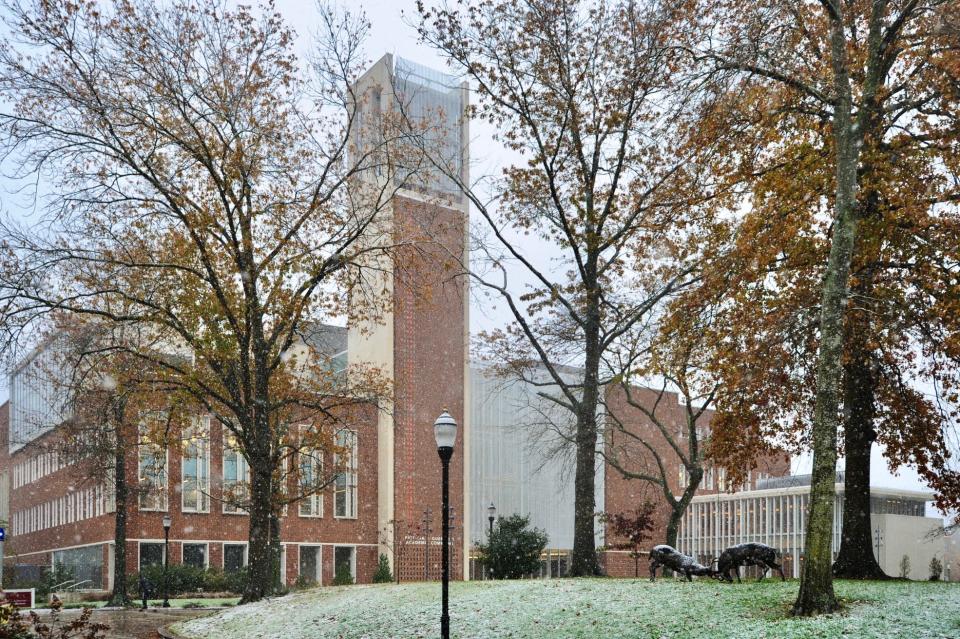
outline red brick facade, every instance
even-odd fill
[[[394,511],[396,520],[415,526],[419,525],[427,509],[432,511],[432,537],[441,535],[441,464],[437,453],[432,424],[442,410],[447,409],[461,424],[450,468],[450,504],[452,512],[451,570],[455,578],[462,578],[461,554],[464,516],[464,399],[466,352],[466,286],[459,274],[459,259],[464,249],[465,219],[463,211],[398,197],[394,207],[395,223],[399,233],[407,237],[421,235],[422,244],[408,252],[396,272],[394,294],[394,443]],[[398,567],[403,580],[423,579],[424,570],[423,545],[410,544]],[[440,578],[440,549],[431,547],[429,578]]]
[[[357,433],[357,516],[353,518],[335,518],[332,486],[322,493],[322,517],[301,517],[297,504],[290,506],[280,522],[287,583],[294,583],[299,573],[299,546],[321,546],[321,566],[320,583],[329,584],[334,576],[333,559],[335,546],[354,547],[357,582],[370,582],[376,568],[378,539],[377,502],[377,444],[376,409],[371,406],[356,413],[361,416],[348,427]],[[213,420],[210,430],[209,499],[208,512],[184,512],[180,493],[181,457],[171,451],[168,458],[167,511],[140,510],[136,490],[132,490],[127,510],[127,566],[130,573],[138,570],[140,543],[163,542],[162,516],[171,515],[169,555],[171,563],[181,563],[183,542],[206,544],[207,567],[224,568],[223,543],[246,544],[248,537],[248,516],[244,513],[224,513],[220,483],[223,461],[222,428]],[[99,544],[103,549],[103,585],[109,585],[115,515],[103,505],[92,509],[93,516],[57,525],[48,511],[30,533],[12,528],[5,551],[8,563],[52,565],[52,551]],[[57,469],[24,485],[11,485],[11,513],[24,512],[57,498],[93,487],[93,482],[83,480],[81,467],[74,465]],[[0,465],[9,470],[42,454],[42,443],[56,434],[52,432],[9,456],[7,443],[9,403],[0,407]],[[130,487],[137,486],[137,452],[133,449],[127,460],[127,476]],[[332,467],[333,459],[324,461]]]

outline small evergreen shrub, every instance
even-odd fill
[[[929,581],[940,581],[943,570],[943,565],[940,559],[933,557],[930,562],[929,566],[930,574]]]
[[[381,553],[379,557],[377,570],[373,578],[373,583],[391,583],[393,580],[388,558],[385,554]]]
[[[907,579],[911,569],[911,562],[909,556],[906,554],[904,554],[901,559],[899,566],[900,572],[899,577],[902,579]]]
[[[333,583],[334,586],[352,585],[354,583],[349,565],[342,564],[337,568]]]
[[[540,568],[540,557],[548,542],[548,538],[545,532],[536,528],[529,528],[529,517],[514,514],[508,517],[500,517],[494,530],[489,536],[488,542],[477,546],[481,560],[494,579],[518,579],[530,574],[538,572]]]

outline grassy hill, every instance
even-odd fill
[[[836,589],[846,605],[842,613],[814,619],[793,619],[788,614],[799,584],[769,580],[732,585],[703,580],[695,582],[601,579],[566,579],[501,582],[463,582],[451,584],[451,636],[462,638],[565,639],[579,637],[702,639],[743,638],[803,638],[866,637],[909,639],[960,637],[960,584],[917,582],[837,582]],[[440,584],[413,584],[316,588],[178,624],[173,630],[190,639],[326,639],[434,638],[439,636]]]

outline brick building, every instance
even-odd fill
[[[384,216],[386,232],[401,246],[414,237],[418,244],[377,274],[379,288],[388,292],[387,311],[348,328],[325,327],[304,338],[306,349],[319,349],[345,363],[375,366],[389,377],[394,391],[392,404],[361,411],[337,436],[354,449],[349,466],[326,491],[288,508],[281,520],[282,573],[287,584],[302,576],[326,585],[332,581],[337,566],[348,565],[357,582],[371,581],[380,551],[392,558],[394,521],[413,534],[397,570],[406,578],[439,577],[439,546],[425,563],[430,547],[440,543],[440,465],[431,424],[444,408],[460,421],[460,433],[451,466],[452,552],[454,577],[461,578],[466,555],[461,520],[469,505],[463,490],[469,479],[464,461],[470,417],[464,416],[467,355],[467,283],[454,266],[466,255],[467,202],[451,179],[433,175],[401,187]],[[111,491],[85,479],[81,467],[64,464],[42,444],[58,436],[56,427],[65,416],[53,386],[33,369],[52,370],[49,343],[21,364],[11,375],[11,400],[0,408],[0,471],[10,478],[10,539],[5,550],[8,565],[69,565],[77,578],[93,589],[111,588],[115,507]],[[127,563],[131,572],[141,565],[164,561],[162,516],[171,515],[169,561],[234,571],[247,563],[248,515],[222,498],[249,476],[246,465],[215,418],[197,415],[198,429],[182,452],[132,450],[127,461],[128,485],[142,487],[133,496],[127,512]],[[402,106],[409,118],[425,120],[446,114],[446,133],[438,139],[448,157],[454,156],[465,179],[467,166],[466,87],[445,75],[388,55],[376,63],[358,82],[363,122]],[[422,537],[413,530],[427,513],[431,518]]]

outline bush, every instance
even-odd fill
[[[333,583],[334,586],[352,585],[354,583],[350,568],[350,565],[342,564],[337,568]]]
[[[218,569],[203,569],[181,564],[170,564],[168,571],[168,587],[167,594],[172,597],[184,594],[194,594],[199,591],[208,592],[227,592],[239,594],[244,591],[249,576],[246,568],[237,572],[225,573]],[[144,567],[142,572],[151,587],[149,598],[154,599],[162,597],[164,593],[164,572],[162,564]],[[140,599],[139,582],[140,573],[134,573],[128,576],[128,592],[133,599]]]
[[[0,607],[0,639],[29,639],[31,635],[19,612],[12,605],[2,604]]]
[[[296,579],[293,586],[293,590],[302,590],[310,588],[316,586],[316,581],[315,579],[301,573]]]
[[[224,591],[237,594],[242,594],[246,589],[249,579],[249,571],[247,567],[241,568],[241,570],[224,574]]]
[[[526,575],[539,571],[541,554],[547,545],[548,539],[547,534],[538,528],[529,529],[529,517],[514,514],[508,517],[500,517],[494,530],[489,536],[488,543],[478,545],[480,558],[494,579],[518,579]]]
[[[900,573],[899,576],[902,580],[908,578],[911,568],[911,562],[909,556],[906,554],[904,554],[901,559],[899,566]]]
[[[941,561],[937,557],[933,557],[930,562],[929,566],[930,574],[929,581],[939,581],[941,577],[943,570],[943,565]]]
[[[30,610],[30,620],[32,627],[32,633],[28,628],[19,612],[11,606],[0,605],[0,639],[28,639],[35,636],[47,639],[103,639],[105,631],[109,629],[109,625],[91,622],[93,607],[86,607],[78,618],[68,622],[62,622],[59,615],[64,605],[56,599],[50,607],[51,611],[49,620],[44,621],[34,612]]]
[[[381,553],[379,556],[378,567],[373,579],[373,583],[391,583],[393,579],[387,555]]]

